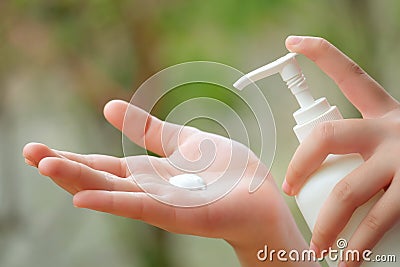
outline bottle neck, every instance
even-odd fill
[[[286,80],[285,81],[287,86],[295,97],[301,108],[305,108],[312,105],[315,101],[311,94],[310,94],[308,85],[306,81],[306,79],[302,72],[299,72],[298,74]]]
[[[320,98],[311,105],[305,108],[301,108],[294,113],[293,115],[297,124],[293,129],[299,141],[302,142],[311,132],[318,124],[325,121],[338,120],[343,118],[340,112],[336,106],[330,106],[326,99],[327,98]]]

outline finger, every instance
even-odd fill
[[[375,245],[379,242],[386,232],[399,222],[400,214],[400,204],[399,206],[400,198],[398,193],[400,186],[400,175],[397,175],[393,180],[387,191],[384,194],[373,207],[368,214],[363,220],[351,238],[347,247],[346,250],[357,250],[361,253],[367,249],[372,250]],[[347,262],[347,267],[352,267],[359,266],[360,263],[354,262]]]
[[[116,215],[143,221],[157,223],[155,222],[164,220],[168,224],[174,224],[174,222],[172,206],[162,204],[145,193],[119,192],[101,191],[97,190],[95,191],[89,190],[87,191],[83,191],[75,195],[73,199],[73,202],[76,207],[91,209]]]
[[[154,199],[150,194],[139,192],[134,193],[130,192],[88,191],[81,191],[74,196],[73,202],[76,207],[86,208],[143,221],[152,225],[162,228],[171,232],[175,232],[191,234],[199,222],[199,218],[205,217],[207,208],[196,208],[192,209],[186,208],[179,208],[162,203]]]
[[[169,156],[175,151],[178,146],[178,138],[180,143],[184,142],[187,136],[199,131],[194,128],[182,126],[162,121],[143,110],[126,102],[118,100],[108,102],[104,109],[104,114],[107,120],[114,126],[121,131],[131,140],[135,143],[161,156]]]
[[[88,155],[77,154],[70,152],[53,150],[58,154],[64,157],[73,161],[81,163],[90,167],[96,170],[108,172],[120,177],[125,177],[129,176],[129,172],[127,172],[127,168],[126,159],[105,155],[94,155],[96,154]]]
[[[27,164],[37,167],[39,163],[43,158],[50,157],[61,157],[61,156],[51,149],[45,145],[40,143],[28,143],[23,149],[23,155],[25,158]]]
[[[37,167],[39,162],[44,158],[48,157],[67,158],[74,161],[84,164],[94,169],[111,173],[120,177],[126,177],[130,174],[127,172],[126,163],[125,159],[123,159],[105,155],[83,155],[70,152],[54,150],[43,144],[37,143],[29,143],[24,147],[23,152],[27,164]]]
[[[320,123],[298,147],[290,163],[289,162],[288,168],[283,186],[283,190],[289,195],[296,195],[307,179],[322,163],[329,154],[342,154],[359,153],[367,159],[377,144],[382,133],[379,130],[379,122],[374,120],[358,119],[349,119],[345,120],[332,121]]]
[[[312,241],[313,246],[318,251],[328,249],[333,243],[349,221],[356,209],[365,203],[391,182],[393,175],[393,171],[382,160],[380,155],[372,157],[345,177],[339,182],[335,186],[320,210],[316,223],[313,230]]]
[[[52,157],[48,157],[40,161],[38,167],[39,171],[42,175],[50,177],[52,180],[64,189],[72,194],[78,193],[78,191],[91,189],[92,190],[104,190],[135,191],[141,191],[132,180],[120,178],[116,176],[106,172],[95,170],[81,163],[80,163],[66,159]]]
[[[331,44],[323,38],[313,37],[289,36],[286,40],[286,47],[291,51],[303,54],[314,62],[329,76],[335,81],[345,95],[357,108],[365,118],[379,117],[399,106],[399,103],[394,99],[373,79],[353,61]]]

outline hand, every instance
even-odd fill
[[[385,233],[399,221],[400,213],[400,104],[394,99],[375,81],[350,59],[324,39],[311,37],[289,37],[286,41],[286,46],[290,51],[303,54],[312,60],[335,81],[345,95],[358,109],[362,113],[363,119],[354,119],[326,122],[321,124],[313,130],[309,137],[301,143],[290,162],[283,187],[284,191],[290,195],[296,195],[304,184],[308,176],[317,169],[329,154],[341,154],[358,153],[362,155],[365,161],[362,165],[344,178],[336,185],[321,209],[313,231],[311,246],[320,251],[332,245],[351,217],[355,209],[365,203],[382,189],[387,190],[364,219],[349,241],[347,249],[363,251],[367,249],[372,249]],[[356,266],[356,262],[349,262],[347,266]]]
[[[32,143],[25,146],[23,153],[27,163],[38,168],[41,174],[49,177],[58,185],[74,195],[73,202],[75,206],[109,213],[143,221],[171,232],[224,239],[233,246],[243,266],[252,266],[265,265],[257,259],[257,252],[266,245],[271,249],[296,249],[300,251],[307,247],[293,220],[289,210],[270,175],[256,192],[250,194],[248,190],[251,179],[258,175],[267,175],[266,168],[250,150],[243,145],[226,138],[208,133],[189,127],[184,127],[161,121],[138,108],[122,101],[111,101],[104,109],[105,116],[111,124],[122,131],[125,112],[129,107],[130,111],[125,120],[129,122],[123,132],[134,142],[162,156],[162,158],[146,156],[133,156],[122,159],[103,155],[82,155],[54,150],[42,144]],[[218,200],[199,207],[181,207],[164,204],[176,201],[177,196],[191,202],[198,197],[208,198],[208,189],[200,192],[192,192],[174,187],[167,182],[168,178],[181,172],[172,166],[169,161],[177,155],[194,160],[200,155],[198,149],[202,140],[211,140],[215,146],[215,159],[207,169],[198,174],[207,180],[225,171],[233,154],[246,155],[246,164],[243,169],[238,163],[239,170],[231,169],[231,176],[242,175],[242,178],[229,194]],[[268,266],[290,266],[295,263],[283,263],[276,260]],[[139,177],[144,177],[140,185],[146,187],[146,194],[136,182]],[[295,266],[310,265],[305,262]]]

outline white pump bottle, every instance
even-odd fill
[[[240,90],[254,82],[279,72],[301,107],[293,115],[297,124],[293,129],[299,141],[302,142],[316,125],[324,121],[339,120],[343,118],[336,106],[330,106],[326,98],[321,98],[315,101],[310,93],[308,87],[306,80],[296,59],[296,53],[290,53],[273,62],[249,73],[239,79],[233,86]],[[329,155],[319,168],[308,179],[296,197],[296,202],[310,229],[314,228],[319,212],[323,204],[334,187],[340,180],[364,162],[362,157],[358,154],[349,154],[347,155]],[[362,266],[367,267],[377,267],[398,266],[399,263],[393,262],[378,262],[376,256],[383,255],[387,258],[397,257],[397,261],[400,261],[400,224],[398,224],[388,232],[374,248],[371,255],[368,255]],[[383,190],[357,209],[344,229],[338,236],[342,243],[339,245],[339,249],[343,249],[358,226],[371,208],[383,194]],[[327,262],[330,267],[337,266],[338,262],[330,259],[326,258]],[[362,255],[360,252],[360,257],[362,260]]]

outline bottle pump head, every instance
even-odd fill
[[[297,62],[295,56],[298,54],[294,53],[289,53],[282,57],[271,63],[257,69],[247,74],[239,79],[233,86],[240,90],[252,83],[259,80],[277,73],[280,73],[282,80],[286,82],[289,89],[291,89],[292,93],[296,98],[301,108],[304,108],[314,103],[314,99],[309,92],[307,83],[300,67]]]
[[[259,68],[245,75],[233,84],[234,87],[241,90],[248,85],[259,80],[277,73],[280,73],[283,80],[296,98],[300,106],[300,109],[296,111],[293,115],[297,123],[294,130],[300,142],[304,139],[317,124],[323,121],[342,119],[341,114],[335,106],[330,106],[326,99],[322,98],[315,100],[312,96],[309,90],[308,85],[300,67],[296,59],[296,53],[288,53],[288,54],[280,58],[273,62]]]

